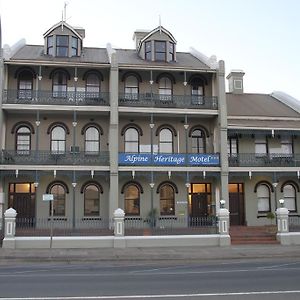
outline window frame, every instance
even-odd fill
[[[56,57],[69,57],[69,36],[67,35],[55,35],[56,45],[56,49],[55,54],[56,52]],[[63,38],[62,37],[66,39],[64,40],[68,42],[67,43],[62,45],[59,45],[59,38]],[[63,49],[66,51],[65,55],[60,55],[62,54],[58,52]]]
[[[141,191],[138,185],[133,183],[129,183],[125,186],[124,191],[124,211],[126,216],[139,216],[140,214],[140,197]],[[135,198],[129,198],[128,199],[127,190],[132,187],[133,187],[136,189],[137,193],[137,197]],[[134,212],[128,212],[127,210],[128,206],[128,202],[132,202],[133,200],[134,206],[138,205],[136,206],[138,207],[137,212],[133,213]]]
[[[88,72],[85,82],[85,97],[88,99],[98,99],[100,98],[101,86],[101,81],[99,77],[96,73],[92,72],[90,72],[89,74]],[[94,79],[97,78],[97,83],[96,80],[93,82],[88,83],[90,79],[92,82],[91,78],[93,75]]]
[[[152,41],[146,41],[145,44],[145,60],[152,61]],[[147,50],[147,45],[150,45],[150,50]]]
[[[175,214],[175,190],[173,186],[173,185],[166,183],[162,185],[161,185],[159,189],[160,213],[161,216],[174,216]],[[162,198],[162,190],[165,188],[170,188],[168,189],[172,190],[172,197],[169,198],[167,197]],[[167,205],[165,206],[170,208],[169,209],[171,212],[162,211],[162,202],[171,202],[171,205]]]
[[[271,212],[271,190],[268,184],[264,183],[260,183],[256,188],[257,206],[257,210],[258,214],[261,214]],[[258,197],[258,191],[260,187],[265,187],[267,192],[268,192],[268,196]],[[268,209],[266,210],[259,210],[259,204],[260,200],[265,200],[267,201]]]
[[[162,128],[159,132],[159,136],[158,134],[159,139],[158,152],[160,153],[166,153],[173,154],[174,152],[174,137],[173,132],[170,128],[166,127]],[[172,139],[170,140],[162,140],[162,132],[166,131],[166,130],[170,132]],[[172,149],[171,152],[166,152],[164,151],[162,152],[161,149],[163,145],[167,145],[170,144]]]
[[[28,70],[22,70],[18,75],[18,96],[17,94],[18,99],[25,100],[30,100],[32,99],[33,89],[33,74]],[[22,83],[22,87],[21,89],[21,85]]]
[[[66,152],[66,130],[63,126],[59,125],[57,125],[51,128],[50,137],[50,150],[51,154],[65,154]],[[60,128],[63,130],[64,134],[64,139],[55,138],[55,139],[53,138],[54,130],[58,128]],[[60,142],[64,143],[63,144],[63,150],[60,150],[60,146],[59,148]],[[54,143],[58,145],[58,148],[53,149],[54,147],[53,148]]]
[[[84,146],[85,154],[88,155],[95,155],[99,154],[100,150],[100,133],[99,129],[95,126],[93,126],[91,125],[86,128],[84,132]],[[91,129],[95,129],[98,134],[98,138],[96,139],[87,139],[87,131]],[[98,150],[96,151],[87,151],[87,143],[97,144]]]
[[[73,57],[77,57],[79,52],[78,49],[79,51],[79,41],[78,37],[72,36],[71,39],[71,56]],[[73,42],[76,41],[76,48]],[[75,49],[75,53],[74,55],[74,51]]]
[[[62,71],[58,71],[53,74],[52,85],[52,93],[53,98],[67,98],[68,82],[68,78],[66,73]]]
[[[22,125],[17,128],[16,133],[15,149],[17,154],[20,155],[29,155],[31,150],[31,134],[32,134],[31,130],[28,126],[24,125]],[[27,149],[19,149],[19,145],[25,145],[19,143],[19,137],[28,137],[28,144],[25,144],[28,146]],[[28,132],[18,132],[23,128],[28,130]]]
[[[138,100],[139,90],[139,80],[135,75],[131,74],[127,76],[126,77],[124,81],[124,89],[125,99],[136,100]],[[128,83],[128,82],[130,78],[134,78],[136,81],[136,85]]]
[[[156,40],[155,42],[154,40],[154,60],[160,62],[166,62],[167,56],[167,42],[165,41]],[[157,48],[159,47],[157,47],[159,43],[162,44],[164,44],[164,49],[165,47],[164,51],[158,51]],[[162,55],[160,54],[164,54],[164,58],[162,59],[158,58],[157,55]]]
[[[124,152],[127,153],[139,153],[140,151],[140,135],[139,131],[136,127],[132,126],[131,126],[127,128],[126,129],[124,133]],[[128,134],[129,130],[135,130],[137,137],[137,139],[133,140],[128,139]],[[127,144],[129,147],[130,148],[133,144],[137,151],[127,151]]]
[[[65,217],[66,215],[66,196],[67,192],[64,184],[57,182],[55,182],[49,187],[48,192],[49,194],[53,194],[54,199],[53,201],[49,201],[49,216],[51,216],[51,213],[52,205],[54,205],[53,210],[53,216],[58,217]],[[55,193],[53,193],[52,189],[57,186],[61,187],[64,192],[62,195],[63,195],[63,199],[57,199],[57,194]],[[63,213],[57,214],[55,208],[60,205],[63,205]]]
[[[258,136],[259,137],[255,137],[255,155],[256,157],[267,156],[269,152],[268,147],[268,140],[266,136],[262,137]],[[265,148],[265,152],[257,152],[257,148],[258,146],[262,146],[262,144]]]
[[[169,51],[170,61],[175,61],[175,43],[169,42]]]
[[[99,188],[96,184],[92,183],[88,183],[84,188],[83,195],[84,193],[84,216],[87,217],[93,217],[100,216],[100,194],[101,192]],[[97,201],[98,210],[93,213],[88,214],[86,211],[87,201],[88,200]],[[90,188],[91,187],[95,187],[97,191],[97,198],[95,198],[87,199],[86,194],[88,188]]]
[[[49,55],[53,56],[54,54],[54,35],[51,35],[47,37],[47,55]]]
[[[283,198],[285,201],[285,207],[291,212],[297,212],[297,190],[295,186],[290,182],[288,182],[282,186],[282,192]],[[294,196],[292,197],[286,197],[285,194],[285,189],[287,186],[291,186],[293,190]],[[294,209],[289,209],[287,204],[287,199],[291,200],[293,198]]]
[[[192,132],[191,133],[191,152],[194,153],[201,154],[205,154],[206,152],[206,135],[203,129],[199,128],[194,128]],[[194,132],[197,132],[195,131],[200,131],[201,133],[201,135],[193,136]],[[199,147],[199,140],[202,140],[202,147]],[[196,140],[196,147],[194,147],[194,145],[193,141]],[[194,149],[198,150],[195,152],[192,150]],[[202,151],[198,151],[201,149],[202,149]]]

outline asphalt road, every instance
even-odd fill
[[[287,300],[300,299],[300,260],[286,259],[282,260],[276,259],[265,259],[263,260],[228,260],[213,262],[194,263],[146,262],[109,262],[70,264],[61,263],[49,264],[45,263],[1,266],[0,271],[0,299],[65,300],[92,299],[207,299],[211,300],[260,299],[283,299]]]

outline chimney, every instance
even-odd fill
[[[134,32],[133,39],[135,42],[135,46],[137,50],[139,45],[139,44],[142,39],[149,33],[149,30],[137,30]]]
[[[243,76],[246,74],[242,71],[244,70],[231,70],[231,71],[226,78],[228,79],[229,88],[229,92],[235,94],[243,94]]]

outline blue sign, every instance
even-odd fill
[[[218,166],[220,162],[219,155],[217,154],[187,154],[189,155],[181,154],[161,154],[139,153],[119,153],[119,165],[134,165],[132,166],[140,165],[145,166],[149,165],[164,166],[187,166],[185,165],[194,166]]]

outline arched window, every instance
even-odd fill
[[[56,216],[65,216],[65,208],[66,196],[66,192],[65,188],[62,184],[56,183],[50,187],[49,192],[51,194],[53,194],[54,200],[52,201],[50,201],[50,209],[49,213],[51,216],[51,207],[53,204],[53,215]]]
[[[194,129],[191,135],[192,141],[192,153],[206,153],[206,147],[205,134],[203,130],[199,129]]]
[[[67,96],[67,75],[65,72],[61,71],[57,71],[53,76],[53,97],[56,98],[66,98]]]
[[[66,134],[65,129],[61,126],[56,126],[52,128],[51,133],[51,152],[56,154],[63,153],[66,151]]]
[[[97,186],[94,184],[89,184],[85,187],[84,192],[84,216],[99,216],[100,210],[100,192],[98,186]]]
[[[31,147],[31,130],[26,126],[21,126],[17,129],[16,134],[16,148],[17,154],[26,155],[28,155],[30,151]]]
[[[283,191],[284,205],[288,210],[294,212],[297,210],[296,205],[296,192],[295,187],[291,184],[286,184],[285,186],[284,184]]]
[[[140,215],[140,190],[138,186],[134,184],[129,184],[125,187],[124,192],[124,198],[125,214],[134,216],[135,215]]]
[[[159,153],[173,153],[173,135],[171,130],[167,128],[163,128],[159,133]]]
[[[163,215],[174,215],[175,213],[175,192],[173,186],[172,186],[169,184],[165,184],[161,186],[159,191],[160,195],[160,214]]]
[[[258,212],[261,213],[269,212],[271,211],[270,202],[270,189],[268,185],[266,184],[259,184],[261,185],[257,186],[256,192],[257,194]]]
[[[91,99],[98,99],[100,94],[100,79],[98,75],[94,73],[89,73],[86,78],[86,98]]]
[[[32,98],[33,80],[33,73],[28,70],[24,70],[18,74],[18,99],[30,99]]]
[[[99,131],[96,127],[90,126],[92,127],[88,127],[85,132],[85,153],[88,154],[95,154],[99,153],[100,149],[100,135]]]
[[[139,83],[137,77],[133,75],[131,75],[126,77],[124,86],[125,98],[128,99],[132,99],[136,100],[138,99],[139,87]]]
[[[170,78],[166,77],[161,77],[159,81],[159,99],[162,101],[171,101],[172,99],[172,83]]]
[[[137,129],[132,127],[129,128],[125,130],[124,136],[125,152],[134,153],[138,153],[139,151],[139,133]]]

